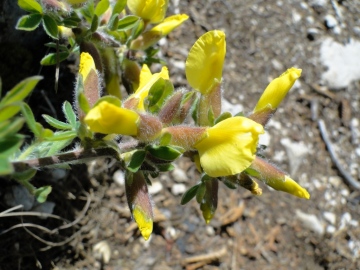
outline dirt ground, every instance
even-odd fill
[[[186,13],[191,17],[183,26],[171,34],[162,44],[161,55],[168,61],[170,74],[176,87],[186,86],[184,63],[188,51],[197,38],[207,30],[220,29],[226,32],[227,48],[226,62],[223,75],[225,96],[230,103],[243,105],[240,109],[249,114],[269,81],[290,67],[295,66],[304,70],[301,77],[268,125],[264,141],[267,147],[263,154],[288,173],[311,193],[311,200],[305,200],[275,191],[260,183],[263,192],[262,196],[255,196],[245,189],[231,190],[220,184],[218,209],[212,221],[206,226],[196,202],[192,201],[184,206],[180,205],[183,188],[190,188],[200,177],[188,159],[181,159],[173,172],[154,179],[151,191],[155,207],[155,229],[149,241],[143,241],[129,213],[119,169],[114,161],[108,160],[73,166],[71,171],[40,171],[34,180],[34,184],[51,184],[54,189],[48,200],[54,204],[54,217],[42,218],[38,216],[1,216],[9,207],[6,202],[14,184],[4,180],[4,187],[0,191],[0,269],[130,269],[188,269],[311,269],[360,269],[360,190],[349,184],[339,168],[331,158],[321,133],[325,129],[318,124],[323,120],[338,162],[359,186],[360,180],[360,133],[359,129],[360,109],[360,81],[354,81],[341,90],[333,91],[323,84],[321,77],[326,68],[318,61],[321,42],[328,36],[343,44],[360,38],[360,1],[350,0],[232,0],[186,1],[172,0],[168,13]],[[47,94],[57,112],[64,100],[71,99],[71,94],[61,94],[61,90],[73,84],[74,76],[60,77],[59,95]],[[44,104],[44,94],[32,95],[31,102]],[[338,28],[331,27],[326,19],[329,14],[339,23]],[[39,70],[41,74],[53,74],[53,68]],[[44,105],[37,108],[39,117],[48,108]],[[71,74],[69,64],[62,68],[63,74]],[[26,76],[37,74],[35,68]],[[23,223],[35,225],[23,228]]]

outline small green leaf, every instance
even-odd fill
[[[95,14],[99,17],[106,12],[106,11],[109,7],[110,5],[109,0],[101,0],[96,6],[95,10]]]
[[[65,131],[55,132],[55,133],[51,135],[53,136],[45,137],[46,142],[47,141],[59,141],[63,140],[74,139],[77,135],[76,131],[70,130],[72,131]]]
[[[41,59],[40,64],[46,66],[51,65],[55,65],[67,59],[70,54],[69,52],[60,52],[58,53],[50,53],[45,56]]]
[[[36,174],[37,171],[34,169],[28,169],[28,170],[21,172],[17,172],[12,175],[12,179],[13,178],[18,181],[28,181],[33,178]]]
[[[21,106],[15,103],[15,104],[6,105],[4,106],[0,106],[0,121],[4,121],[9,119],[19,112],[21,108]]]
[[[47,197],[51,192],[52,191],[52,187],[50,186],[45,186],[43,187],[37,188],[34,193],[34,194],[36,198],[39,203],[44,203],[46,201]]]
[[[139,150],[135,152],[134,152],[128,165],[127,164],[127,169],[132,172],[134,172],[134,173],[138,171],[145,159],[146,153],[147,152],[143,150]]]
[[[39,25],[42,19],[42,14],[34,13],[33,14],[25,15],[20,18],[17,23],[15,28],[19,30],[31,31],[37,28]]]
[[[97,29],[99,25],[99,17],[95,14],[92,19],[90,30],[91,32],[95,32]]]
[[[71,124],[65,123],[54,118],[48,115],[44,114],[42,115],[46,122],[51,126],[58,129],[69,130],[67,129],[72,129],[72,126],[70,125]]]
[[[51,142],[51,144],[47,153],[47,156],[51,156],[56,154],[58,153],[71,143],[72,143],[73,139],[72,137],[71,139],[58,141]]]
[[[183,195],[181,201],[181,205],[185,205],[186,204],[192,199],[196,196],[198,189],[200,185],[201,184],[198,184],[194,186],[187,190]]]
[[[133,15],[129,15],[124,17],[118,21],[118,30],[123,31],[125,31],[134,28],[140,19],[139,17]]]
[[[76,128],[77,125],[76,120],[76,115],[73,109],[71,104],[67,101],[65,101],[62,108],[66,118],[70,125],[74,128]]]
[[[160,172],[165,172],[174,170],[175,166],[173,164],[169,163],[164,163],[166,164],[157,164],[155,165]]]
[[[80,21],[76,19],[72,18],[65,18],[62,22],[64,26],[70,28],[74,28],[78,27],[81,20]]]
[[[108,23],[108,27],[110,31],[116,31],[118,27],[119,18],[117,14],[113,15],[110,19]]]
[[[181,151],[173,146],[149,146],[151,147],[147,147],[146,149],[150,154],[159,159],[170,161],[172,161],[179,157],[182,153]]]
[[[13,173],[14,170],[13,169],[11,162],[9,162],[7,158],[0,157],[0,174],[1,176],[5,175],[9,175],[9,174]]]
[[[14,136],[3,138],[0,139],[0,158],[7,158],[17,151],[20,147],[22,144],[23,140],[23,136],[21,135],[14,135]]]
[[[221,179],[223,180],[222,181],[225,185],[226,186],[230,189],[237,189],[237,187],[235,183],[229,179],[225,177]]]
[[[92,19],[94,15],[94,2],[92,1],[88,1],[86,5],[85,6],[81,8],[81,11],[80,9],[82,15],[84,16],[88,23],[91,23]]]
[[[159,78],[151,87],[149,91],[147,99],[145,101],[147,105],[148,110],[152,113],[157,113],[160,109],[162,106],[165,100],[173,93],[174,89],[174,88],[172,84],[169,80],[164,80],[163,78]]]
[[[22,101],[35,87],[38,82],[44,77],[41,76],[34,76],[26,79],[17,84],[16,86],[12,88],[0,102],[0,106],[3,105],[13,103],[18,101]]]
[[[173,136],[169,133],[167,132],[165,133],[161,136],[159,144],[162,146],[166,146],[170,144],[172,137]]]
[[[124,9],[127,3],[127,0],[117,0],[116,3],[113,8],[113,12],[112,15],[116,14],[120,14]]]
[[[43,17],[43,24],[45,32],[52,38],[54,39],[58,39],[58,26],[55,20],[51,17],[50,16],[45,14]]]
[[[131,39],[135,39],[143,32],[145,25],[143,20],[141,19],[137,21],[132,29],[131,35]]]
[[[90,105],[84,93],[85,92],[80,92],[78,95],[78,103],[81,110],[86,114],[91,110]]]
[[[18,3],[19,7],[26,11],[33,13],[42,13],[43,11],[41,6],[37,1],[33,0],[18,0]]]
[[[57,48],[61,51],[63,52],[64,51],[68,52],[68,50],[67,46],[59,44],[57,44],[54,42],[49,42],[43,45],[45,45],[45,46],[50,48],[57,49]]]
[[[105,101],[119,107],[121,107],[121,100],[118,98],[114,96],[106,95],[108,96],[104,96],[97,100],[97,101],[94,106],[94,107],[98,105],[100,103],[104,101]]]
[[[232,114],[229,112],[225,112],[223,113],[216,119],[214,124],[216,124],[222,121],[231,117],[232,117]]]
[[[11,121],[7,120],[9,121],[0,122],[0,138],[4,138],[8,136],[11,136],[19,131],[22,127],[25,121],[25,119],[19,117]]]
[[[197,202],[200,204],[202,201],[206,192],[206,187],[205,182],[201,182],[201,184],[199,184],[199,186],[197,190],[196,197]]]
[[[42,127],[39,123],[37,123],[35,119],[32,111],[30,107],[25,103],[23,103],[22,106],[21,110],[25,118],[27,124],[29,128],[34,134],[37,137],[41,137]]]

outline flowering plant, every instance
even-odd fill
[[[184,22],[189,16],[182,14],[165,18],[168,1],[152,1],[148,0],[120,1],[101,0],[95,5],[93,1],[86,1],[18,0],[19,6],[31,14],[19,18],[17,29],[31,31],[41,23],[48,35],[56,41],[48,46],[59,50],[44,57],[42,65],[50,65],[66,59],[71,53],[79,55],[80,61],[74,93],[75,98],[74,107],[68,102],[64,103],[63,109],[67,122],[62,122],[48,115],[43,115],[44,119],[55,131],[45,128],[35,120],[30,107],[22,101],[34,88],[41,78],[33,77],[25,80],[13,88],[0,102],[0,144],[2,148],[0,174],[9,176],[26,186],[42,203],[51,191],[51,186],[35,188],[29,181],[40,167],[57,166],[104,157],[114,157],[125,172],[125,187],[129,208],[144,238],[149,239],[153,226],[152,202],[147,187],[155,177],[174,168],[173,162],[182,156],[189,158],[194,162],[201,176],[198,183],[189,189],[183,196],[181,203],[185,204],[195,197],[207,223],[211,220],[217,209],[219,181],[231,188],[241,186],[260,196],[262,191],[255,180],[259,180],[277,190],[286,192],[301,198],[309,199],[309,193],[286,174],[260,157],[259,137],[265,132],[264,127],[301,73],[300,69],[290,68],[268,85],[251,113],[246,115],[241,112],[235,115],[222,111],[222,75],[226,52],[226,37],[224,32],[217,30],[206,32],[193,45],[186,60],[185,71],[191,90],[175,90],[170,80],[168,68],[164,64],[159,72],[151,72],[151,64],[164,62],[156,57],[156,43]],[[21,149],[24,137],[17,133],[25,122],[34,135],[34,141]],[[81,141],[74,151],[63,152],[66,146],[74,143],[75,139]],[[16,115],[21,110],[22,116]]]

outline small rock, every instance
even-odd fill
[[[118,170],[113,174],[113,178],[114,182],[120,186],[124,186],[125,182],[125,175],[123,171],[122,170]]]
[[[323,213],[324,219],[330,223],[330,224],[335,225],[336,221],[336,216],[334,213],[330,212],[326,212],[328,211],[324,212]]]
[[[213,227],[211,226],[206,226],[206,234],[209,236],[214,236],[215,235],[215,231]]]
[[[330,176],[328,180],[331,185],[335,188],[337,188],[341,185],[342,181],[340,177],[336,176]]]
[[[267,132],[265,133],[260,135],[259,138],[259,144],[267,146],[271,145],[270,144],[271,137],[269,133]]]
[[[10,192],[6,193],[5,196],[5,200],[6,204],[12,207],[20,205],[23,205],[23,210],[28,211],[34,206],[35,200],[34,196],[30,194],[30,193],[24,186],[20,185],[15,185],[17,186],[12,186]]]
[[[307,38],[311,41],[315,40],[318,36],[319,36],[320,32],[317,28],[309,28],[307,31]]]
[[[69,171],[64,169],[56,168],[52,170],[51,171],[52,181],[56,181],[62,179],[64,179],[67,175]]]
[[[336,232],[336,228],[334,226],[330,225],[329,224],[326,228],[326,233],[327,233],[331,235],[335,233]]]
[[[346,212],[341,216],[340,221],[339,231],[340,230],[345,229],[348,225],[352,219],[351,214],[347,212]]]
[[[163,188],[163,184],[162,186],[161,182],[157,181],[156,182],[152,182],[152,185],[150,186],[148,186],[148,190],[151,195],[153,195],[159,193]]]
[[[37,204],[32,210],[33,211],[48,214],[52,214],[53,212],[53,210],[56,204],[53,202],[45,201],[47,202]],[[40,216],[40,218],[45,219],[48,217],[46,216]]]
[[[324,19],[325,25],[328,29],[331,29],[335,27],[335,25],[336,27],[338,23],[336,19],[333,15],[327,14],[329,15],[326,15]]]
[[[306,145],[302,142],[295,142],[289,141],[291,140],[287,138],[283,138],[282,140],[281,138],[281,143],[286,149],[286,154],[287,152],[289,162],[291,175],[295,175],[297,171],[303,160],[307,154],[308,154],[309,150]]]
[[[188,182],[189,178],[187,174],[184,172],[185,171],[179,168],[177,166],[171,173],[173,177],[174,181],[181,183],[186,182]]]
[[[305,213],[299,210],[296,210],[296,215],[300,221],[301,221],[304,226],[305,227],[318,234],[319,235],[323,235],[325,231],[325,227],[323,223],[314,215]]]
[[[171,191],[175,196],[185,193],[186,189],[186,186],[184,184],[180,183],[181,184],[173,184],[172,188],[171,186]]]
[[[111,249],[107,241],[104,240],[94,245],[93,248],[94,257],[99,261],[103,262],[105,264],[109,263],[111,256]]]

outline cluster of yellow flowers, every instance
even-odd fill
[[[255,194],[262,194],[257,185],[251,178],[258,179],[277,190],[284,191],[299,197],[309,199],[310,194],[287,175],[256,155],[260,135],[264,133],[264,127],[296,80],[301,76],[301,70],[293,67],[289,69],[269,84],[260,98],[253,111],[249,116],[233,116],[228,113],[225,118],[221,108],[221,92],[222,74],[226,51],[225,32],[214,30],[206,33],[199,38],[192,47],[186,61],[186,77],[189,84],[193,89],[194,97],[191,101],[192,105],[196,106],[197,115],[194,124],[174,124],[175,114],[171,108],[165,108],[173,106],[177,110],[179,106],[176,94],[183,95],[182,91],[175,91],[174,95],[164,102],[163,110],[156,114],[151,114],[147,109],[147,102],[150,89],[160,80],[169,81],[168,69],[164,66],[159,73],[152,74],[148,66],[144,64],[140,72],[139,83],[134,92],[119,105],[106,100],[91,104],[92,108],[86,112],[83,121],[91,132],[106,134],[115,134],[132,136],[142,142],[151,142],[156,145],[166,136],[170,137],[167,144],[182,148],[182,153],[190,151],[199,171],[211,179],[220,179],[224,177],[247,177],[251,183],[251,191]],[[168,2],[164,0],[153,1],[149,0],[135,0],[127,2],[128,8],[134,14],[142,18],[147,24],[157,24],[152,28],[144,33],[140,39],[135,39],[131,45],[131,49],[139,49],[154,43],[160,38],[166,35],[189,17],[185,15],[176,15],[165,18]],[[148,239],[152,231],[152,212],[136,200],[135,196],[130,205],[134,218],[138,224],[144,238]],[[80,60],[80,73],[84,86],[90,73],[97,72],[92,57],[87,53],[82,53]],[[137,172],[133,176],[132,183],[137,182],[138,190],[146,193],[146,182],[141,173]],[[208,223],[215,212],[214,207],[207,207],[205,201],[201,202],[204,217]],[[189,107],[184,114],[189,112]]]

